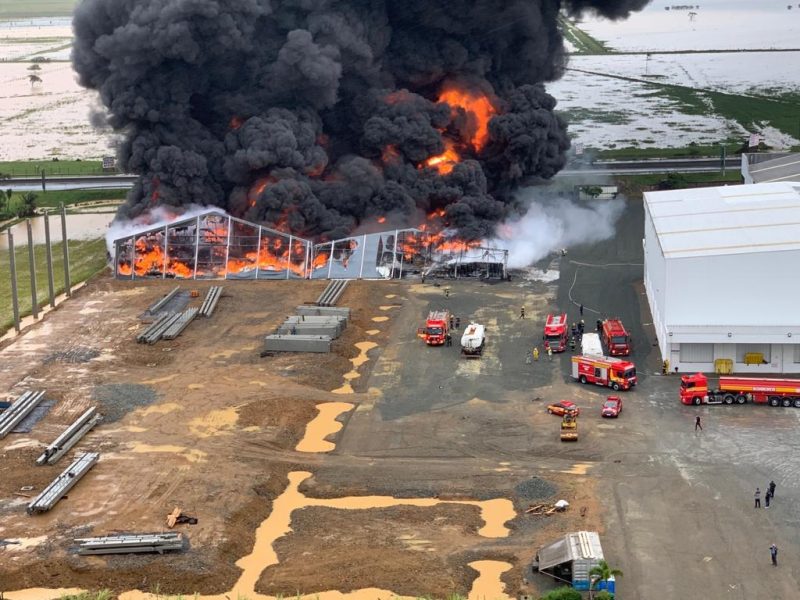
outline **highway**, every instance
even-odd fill
[[[694,173],[708,173],[720,171],[721,161],[717,158],[691,158],[687,159],[645,159],[632,161],[612,160],[578,163],[573,161],[554,178],[597,176],[661,174],[673,172]],[[47,177],[45,187],[49,190],[90,189],[130,189],[138,178],[136,175],[119,174],[115,175]],[[16,191],[38,191],[42,189],[42,181],[40,177],[9,178],[0,182],[0,187],[11,188]],[[742,160],[738,157],[726,158],[726,171],[739,171]]]

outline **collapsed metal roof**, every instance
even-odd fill
[[[474,276],[502,278],[506,276],[507,250],[446,242],[441,235],[410,228],[363,234],[317,244],[307,239],[239,219],[216,210],[210,210],[196,215],[150,226],[115,239],[114,269],[117,278],[236,279],[284,279],[301,278],[324,279],[387,279],[415,275]]]

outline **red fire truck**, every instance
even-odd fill
[[[429,345],[444,345],[449,329],[450,313],[446,310],[440,311],[431,311],[427,318],[425,327],[418,330],[418,335]]]
[[[710,389],[707,377],[701,373],[691,375],[685,375],[681,377],[680,399],[683,404],[743,404],[749,402],[774,406],[795,407],[800,409],[800,380],[772,378],[742,377],[720,377],[717,389]]]
[[[580,355],[572,357],[572,377],[583,384],[590,383],[602,386],[610,387],[614,390],[630,390],[637,382],[636,370],[634,363],[610,357]]]
[[[566,349],[568,341],[567,325],[567,314],[558,315],[550,314],[547,317],[543,336],[545,352],[549,348],[554,352],[562,352]]]
[[[611,318],[602,322],[602,340],[610,356],[628,356],[630,353],[630,337],[624,327],[620,319],[616,318]]]

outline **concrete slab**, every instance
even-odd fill
[[[343,327],[339,324],[333,323],[329,324],[321,323],[285,323],[276,330],[275,334],[293,335],[329,336],[332,340],[337,338],[343,333]],[[294,328],[294,334],[292,331]]]
[[[296,314],[310,316],[340,316],[346,319],[350,319],[350,308],[346,307],[323,307],[308,305],[301,305],[296,307]]]
[[[330,336],[296,335],[284,335],[276,334],[265,337],[265,350],[275,352],[307,352],[326,353],[330,352],[331,340]]]
[[[285,324],[294,323],[321,323],[328,324],[332,323],[337,324],[342,324],[342,326],[346,326],[346,318],[344,317],[334,315],[328,316],[302,315],[294,315],[286,318],[284,322]]]

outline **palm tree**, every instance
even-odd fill
[[[597,565],[589,571],[590,581],[590,598],[596,584],[601,581],[606,582],[613,576],[616,578],[623,576],[623,572],[618,569],[612,569],[605,560],[600,560]]]

